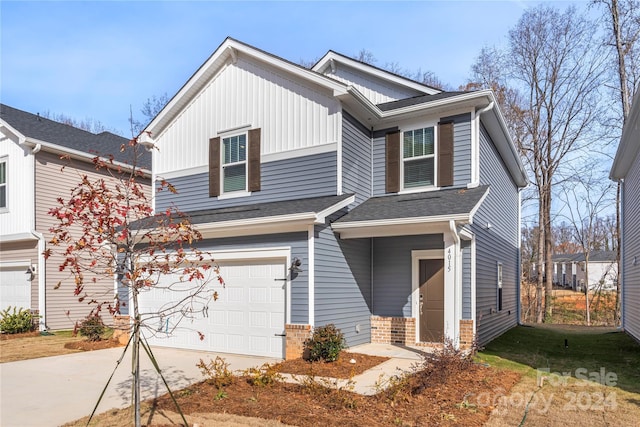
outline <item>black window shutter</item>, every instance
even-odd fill
[[[447,123],[439,123],[438,132],[438,186],[441,187],[452,186],[454,178],[453,175],[453,161],[454,139],[453,135],[454,129],[453,122],[449,122]]]
[[[220,137],[216,137],[209,140],[209,197],[215,197],[219,196],[220,192]]]
[[[400,131],[396,130],[387,134],[386,137],[386,192],[389,193],[400,192]]]
[[[248,191],[261,191],[261,155],[260,157],[261,149],[260,145],[261,143],[261,128],[253,129],[248,131]]]

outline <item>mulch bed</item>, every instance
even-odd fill
[[[491,402],[496,394],[506,394],[520,378],[519,374],[509,371],[503,371],[469,362],[462,368],[457,365],[445,370],[441,365],[416,374],[399,388],[383,391],[374,396],[363,396],[344,389],[335,390],[311,384],[302,385],[279,382],[266,386],[252,385],[247,377],[236,377],[233,383],[220,389],[206,382],[196,384],[175,393],[183,413],[188,414],[216,412],[278,420],[282,423],[299,426],[411,426],[437,426],[442,425],[483,426],[494,407],[479,402]],[[165,395],[153,402],[152,412],[156,419],[147,419],[150,425],[163,424],[162,410],[175,411],[175,406],[169,396]],[[336,375],[327,364],[314,364],[315,375],[322,376]]]
[[[33,332],[29,332],[14,334],[6,334],[4,333],[0,334],[0,340],[8,340],[12,339],[23,338],[39,336],[41,333],[38,331],[31,331]]]
[[[373,356],[357,353],[342,352],[336,362],[326,362],[322,361],[314,362],[307,361],[303,359],[296,359],[284,361],[274,366],[280,373],[287,373],[299,375],[322,376],[336,378],[347,379],[361,374],[367,370],[389,360],[387,357]],[[356,363],[351,363],[352,359]]]

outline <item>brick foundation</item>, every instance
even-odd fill
[[[286,349],[285,360],[289,360],[303,357],[305,341],[311,336],[311,326],[303,324],[287,324],[285,327],[286,340],[285,347]]]
[[[118,341],[121,345],[126,345],[130,337],[131,326],[130,323],[130,316],[114,316],[114,327],[113,339]]]
[[[415,338],[416,334],[415,318],[371,316],[371,342],[381,344],[415,345],[417,340]]]
[[[474,329],[473,320],[460,320],[460,349],[465,350],[471,349],[473,345],[474,339]]]

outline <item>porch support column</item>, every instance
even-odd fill
[[[461,318],[461,275],[460,271],[461,267],[460,240],[456,230],[455,221],[451,220],[449,223],[449,229],[443,234],[444,240],[444,253],[445,273],[444,277],[445,299],[445,323],[444,328],[445,338],[450,340],[457,349],[459,345],[460,328],[459,321]]]

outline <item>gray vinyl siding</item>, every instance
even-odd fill
[[[177,190],[179,194],[173,194],[167,191],[156,193],[156,210],[161,211],[174,204],[184,212],[244,205],[257,203],[332,195],[336,195],[337,187],[337,152],[333,152],[319,154],[263,163],[261,169],[261,191],[251,193],[252,196],[219,200],[215,197],[209,198],[208,173],[202,173],[175,178],[168,180]]]
[[[638,154],[624,181],[623,220],[623,270],[622,283],[623,329],[640,342],[640,156]],[[634,266],[634,257],[636,261]]]
[[[332,230],[328,224],[315,227],[316,236],[315,247],[315,326],[322,326],[329,323],[333,323],[344,333],[348,346],[353,346],[370,342],[371,294],[371,256],[370,239],[359,239],[341,240]]]
[[[355,203],[359,204],[371,197],[372,191],[371,185],[372,175],[371,163],[372,151],[370,134],[364,126],[356,121],[352,116],[345,112],[343,114],[343,160],[342,158],[343,193],[355,193]]]
[[[454,121],[454,126],[454,186],[466,186],[471,180],[471,117],[470,113],[441,118],[441,121]]]
[[[470,113],[453,116],[441,117],[441,121],[454,121],[454,186],[466,186],[471,180],[471,167],[472,163],[471,148],[471,117]],[[376,131],[373,140],[373,196],[380,196],[386,194],[385,181],[386,172],[385,151],[385,131]]]
[[[424,235],[373,238],[373,314],[380,316],[403,317],[411,317],[412,269],[412,264],[411,250],[444,249],[444,242],[442,234]]]
[[[471,241],[461,240],[462,262],[462,319],[472,319],[472,298],[471,255]]]
[[[490,184],[489,193],[475,215],[472,229],[476,236],[476,318],[479,344],[483,345],[495,338],[517,324],[517,289],[519,285],[518,265],[519,261],[518,248],[519,231],[518,218],[518,190],[489,137],[485,129],[481,125],[480,138],[480,184]],[[503,263],[503,311],[497,312],[497,262]],[[490,222],[491,228],[486,227]]]
[[[291,323],[308,324],[308,273],[303,266],[309,265],[308,254],[308,241],[306,232],[296,232],[279,234],[222,238],[204,240],[198,243],[198,249],[205,251],[219,251],[230,250],[291,247],[291,258],[297,257],[302,261],[303,271],[296,276],[291,282]]]

